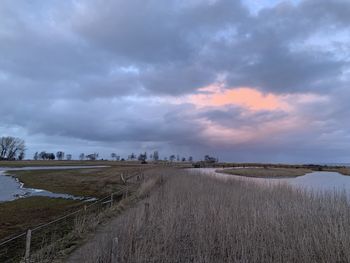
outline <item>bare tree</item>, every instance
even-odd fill
[[[153,155],[153,159],[154,161],[158,161],[159,159],[159,155],[158,151],[154,151]]]
[[[128,156],[128,160],[135,160],[136,158],[136,156],[133,152],[132,154]]]
[[[86,156],[86,158],[93,161],[97,159],[99,155],[98,153],[92,153],[94,154],[90,154]]]
[[[170,155],[169,160],[170,161],[172,162],[175,161],[176,158],[175,155]]]
[[[39,153],[39,158],[43,160],[46,160],[47,154],[45,151],[43,151]]]
[[[115,160],[116,160],[116,155],[117,157],[116,153],[112,153],[111,156],[112,159]]]
[[[36,151],[33,157],[34,160],[38,160],[39,158],[39,153],[37,152]]]
[[[58,151],[56,154],[57,160],[63,160],[64,159],[65,153],[62,151]]]
[[[79,155],[79,158],[82,162],[85,158],[85,155],[86,154],[82,153]]]
[[[39,158],[43,160],[55,160],[55,154],[53,153],[48,153],[44,151],[43,151],[39,153]]]
[[[140,154],[138,157],[138,160],[142,162],[143,163],[145,163],[147,159],[147,153],[145,152],[144,154]]]
[[[21,151],[18,156],[18,160],[23,160],[25,156],[25,152],[23,151]]]
[[[7,137],[1,137],[0,140],[0,160],[14,160],[19,157],[19,156],[24,157],[25,147],[25,141],[19,138],[9,136]]]
[[[218,158],[212,157],[208,155],[205,155],[204,160],[206,162],[210,163],[214,163],[218,162]]]
[[[66,160],[68,160],[68,161],[72,160],[72,154],[67,154],[66,156]]]

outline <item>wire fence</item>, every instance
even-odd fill
[[[144,174],[136,174],[127,178],[121,176],[122,180],[125,184],[122,189],[103,198],[91,202],[83,201],[79,209],[58,218],[52,221],[33,227],[25,232],[0,240],[0,262],[3,263],[23,262],[27,263],[32,262],[40,262],[54,255],[55,251],[66,248],[70,246],[79,239],[79,235],[99,224],[100,216],[105,209],[112,207],[114,203],[118,202],[127,196],[134,189],[135,183],[126,184],[127,180],[135,176],[140,180],[144,178]]]

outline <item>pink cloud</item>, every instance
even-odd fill
[[[198,107],[217,107],[229,105],[235,105],[255,111],[264,110],[278,110],[282,109],[286,110],[288,108],[288,104],[284,101],[282,97],[271,93],[264,94],[256,89],[248,87],[242,87],[231,89],[227,89],[223,90],[218,86],[213,85],[200,89],[203,93],[201,94],[191,95],[189,99],[191,103],[192,103]]]
[[[231,146],[241,144],[247,144],[258,143],[265,140],[278,143],[275,139],[286,133],[297,133],[307,129],[311,121],[309,117],[304,115],[301,110],[303,105],[313,105],[323,102],[329,98],[309,93],[288,94],[284,95],[269,93],[264,93],[252,87],[242,87],[229,89],[225,89],[218,85],[214,84],[209,86],[201,88],[198,94],[191,95],[184,100],[194,105],[198,111],[203,111],[214,108],[225,111],[231,106],[235,106],[239,107],[243,118],[252,119],[252,122],[247,125],[240,124],[229,126],[222,125],[214,120],[210,120],[204,117],[196,120],[203,126],[202,135],[209,144],[214,145]],[[276,117],[256,124],[251,117],[255,114],[261,112],[282,112],[287,113],[282,117]]]

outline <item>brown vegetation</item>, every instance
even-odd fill
[[[4,238],[12,234],[24,232],[30,227],[38,225],[47,222],[61,214],[77,209],[77,207],[80,202],[72,200],[58,198],[38,197],[30,197],[28,198],[20,199],[13,201],[0,203],[0,239]]]
[[[17,178],[24,183],[24,187],[43,189],[57,193],[64,193],[77,196],[100,197],[118,190],[123,184],[120,174],[122,174],[127,177],[140,173],[145,170],[152,168],[152,166],[132,165],[126,166],[115,166],[103,168],[80,169],[64,170],[42,170],[20,171],[12,171],[7,173]]]
[[[149,205],[142,203],[126,212],[114,221],[107,234],[99,235],[80,251],[74,262],[124,262],[283,262],[350,262],[350,209],[345,193],[330,193],[310,194],[284,186],[262,187],[238,180],[230,179],[224,181],[212,177],[183,174],[169,177],[163,186],[154,191],[146,201]]]
[[[308,173],[312,172],[312,170],[305,169],[287,168],[237,168],[233,169],[217,170],[217,172],[222,173],[248,177],[269,178],[276,178],[295,177],[304,175]]]

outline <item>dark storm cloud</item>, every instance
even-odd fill
[[[77,32],[93,43],[98,47],[107,48],[119,58],[138,63],[171,63],[188,60],[195,56],[203,42],[210,38],[212,34],[230,25],[245,19],[248,11],[244,9],[239,1],[230,1],[226,0],[214,1],[173,1],[161,2],[154,0],[142,1],[132,0],[130,1],[88,1],[81,10],[73,25]]]
[[[276,135],[275,144],[245,145],[247,150],[265,151],[266,156],[273,155],[281,149],[295,149],[295,137],[301,142],[298,149],[325,149],[331,144],[339,150],[331,153],[336,156],[343,154],[342,139],[349,138],[350,126],[345,122],[348,115],[350,49],[346,36],[349,32],[350,15],[350,2],[346,0],[305,0],[296,5],[284,2],[254,14],[240,1],[219,0],[163,1],[150,0],[144,1],[19,1],[2,0],[0,4],[0,77],[1,105],[0,133],[7,134],[18,131],[19,135],[53,137],[52,145],[69,139],[105,145],[123,141],[122,147],[135,143],[140,147],[165,145],[164,150],[181,145],[199,154],[207,151],[220,152],[221,148],[209,144],[207,139],[216,135],[205,133],[208,122],[226,129],[237,129],[281,121],[287,118],[308,118],[310,127],[308,132],[303,129]],[[329,101],[307,105],[298,105],[294,112],[274,111],[252,112],[244,108],[228,107],[199,109],[182,98],[195,93],[201,88],[218,82],[225,88],[246,86],[277,94],[316,93],[327,97]]]

